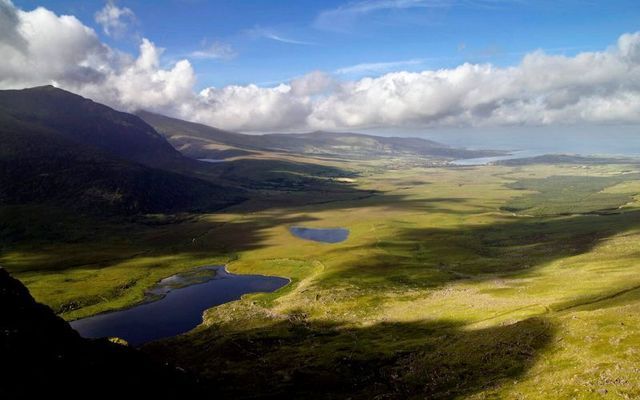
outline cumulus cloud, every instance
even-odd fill
[[[161,61],[162,49],[147,39],[141,39],[138,55],[124,54],[102,43],[94,31],[72,16],[59,16],[44,8],[27,11],[19,10],[7,0],[0,0],[0,58],[0,88],[18,88],[52,83],[122,110],[146,109],[228,129],[255,131],[318,129],[352,129],[376,127],[441,127],[626,123],[640,124],[640,33],[625,33],[608,49],[569,56],[552,55],[540,50],[525,55],[519,64],[509,67],[499,67],[489,64],[465,64],[452,68],[415,72],[401,71],[354,80],[341,80],[330,74],[316,71],[274,87],[262,87],[255,85],[233,85],[196,91],[196,74],[188,59],[164,66]]]
[[[57,16],[52,12],[41,7],[29,12],[18,10],[8,0],[2,0],[0,4],[1,10],[0,14],[2,30],[9,29],[13,34],[0,36],[0,55],[3,61],[0,65],[0,80],[3,87],[21,87],[36,83],[44,83],[57,82],[73,84],[80,84],[104,79],[103,71],[107,66],[118,63],[116,54],[100,42],[93,30],[85,26],[73,16]]]
[[[18,17],[12,4],[9,0],[0,0],[0,38],[4,38],[3,41],[5,45],[9,45],[17,49],[21,50],[26,47],[26,42],[18,31],[18,27],[20,22]]]
[[[293,79],[290,83],[291,89],[291,93],[296,96],[312,96],[327,93],[330,89],[334,88],[337,83],[330,75],[321,71],[314,71],[301,77]]]
[[[129,29],[131,25],[135,23],[136,19],[134,12],[130,9],[126,7],[118,7],[113,0],[109,0],[102,9],[95,13],[95,21],[101,25],[105,34],[118,38],[124,36]]]
[[[292,127],[301,127],[306,125],[306,118],[311,112],[311,100],[306,96],[298,96],[293,93],[290,85],[282,84],[273,88],[262,88],[255,85],[239,86],[231,85],[220,89],[208,88],[200,92],[199,97],[193,108],[185,116],[204,123],[231,129],[267,131]]]
[[[169,68],[161,68],[160,61],[162,50],[146,39],[142,39],[137,57],[119,52],[102,43],[92,29],[84,25],[76,17],[64,15],[59,16],[41,6],[33,11],[20,11],[7,0],[1,0],[3,22],[14,19],[18,40],[4,35],[0,37],[0,56],[4,60],[0,65],[0,86],[4,88],[18,88],[50,84],[71,90],[118,108],[130,110],[142,107],[157,109],[170,106],[173,111],[177,102],[195,98],[193,87],[195,83],[195,74],[188,60],[179,61]]]

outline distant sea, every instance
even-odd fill
[[[455,147],[463,147],[471,149],[487,149],[506,150],[519,152],[519,157],[528,157],[545,154],[568,154],[614,156],[635,156],[640,157],[640,127],[612,127],[603,127],[599,132],[561,131],[538,129],[519,130],[511,132],[502,129],[498,131],[462,132],[457,131],[441,132],[424,132],[419,135],[414,134],[410,136],[417,136],[436,141]]]

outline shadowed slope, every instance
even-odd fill
[[[0,91],[0,204],[45,204],[70,207],[95,214],[110,213],[126,213],[172,212],[190,210],[215,210],[243,200],[243,192],[173,172],[148,167],[194,163],[175,150],[152,128],[135,116],[117,111],[68,92],[48,86],[30,89]]]
[[[0,268],[0,329],[3,333],[0,337],[0,398],[31,398],[44,395],[51,396],[89,396],[97,390],[101,396],[120,396],[125,393],[149,396],[183,395],[194,395],[202,391],[194,378],[173,368],[155,363],[139,352],[124,346],[101,340],[91,341],[83,339],[63,320],[55,315],[48,307],[35,302],[25,287],[17,280],[11,277],[4,269]]]
[[[76,143],[91,146],[115,157],[157,167],[171,165],[179,161],[183,157],[150,126],[134,115],[118,111],[67,91],[50,86],[44,86],[21,90],[0,90],[0,121],[10,117],[14,120],[45,127]]]
[[[4,144],[0,150],[0,204],[46,204],[71,207],[77,210],[95,213],[143,213],[202,209],[215,210],[242,200],[240,191],[225,188],[202,180],[152,168],[113,157],[90,146],[77,143],[47,128],[14,120],[6,116],[0,123],[0,140]]]
[[[467,331],[451,321],[392,322],[360,327],[344,327],[337,323],[307,321],[304,313],[288,315],[288,319],[251,328],[235,321],[233,325],[222,322],[206,329],[201,328],[186,336],[147,345],[143,350],[160,358],[169,358],[177,363],[211,375],[223,394],[235,398],[292,398],[331,399],[342,398],[363,399],[452,398],[473,393],[503,381],[516,378],[528,370],[536,361],[540,352],[549,344],[555,333],[554,326],[544,319],[533,318],[510,325]]]

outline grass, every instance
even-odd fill
[[[574,214],[600,212],[618,209],[631,201],[633,196],[637,193],[636,187],[631,184],[637,184],[640,175],[636,174],[628,175],[601,176],[554,176],[542,179],[526,179],[510,184],[509,187],[518,190],[534,191],[535,193],[515,198],[506,204],[503,209],[516,212],[539,216],[550,215]]]
[[[185,216],[164,222],[132,221],[125,225],[102,225],[103,233],[78,229],[72,240],[17,243],[5,246],[0,262],[26,283],[34,295],[70,319],[139,302],[145,289],[163,277],[208,263],[226,263],[231,272],[288,276],[293,283],[275,293],[251,295],[205,312],[205,323],[187,335],[146,346],[145,350],[220,381],[221,393],[241,397],[254,395],[371,398],[637,398],[640,394],[640,330],[640,277],[638,273],[640,228],[639,177],[633,165],[599,165],[583,168],[573,165],[490,166],[461,168],[426,168],[388,159],[386,164],[362,162],[348,164],[360,173],[350,185],[372,195],[355,198],[328,194],[321,204],[306,205],[279,203],[266,207],[250,202],[217,214]],[[348,240],[338,244],[315,243],[294,238],[287,229],[292,225],[312,227],[347,227],[351,232]]]

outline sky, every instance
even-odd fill
[[[461,0],[204,1],[198,0],[133,1],[63,0],[58,1],[0,0],[0,81],[0,88],[21,88],[49,83],[126,111],[145,109],[232,130],[251,132],[322,130],[375,130],[386,131],[454,129],[485,130],[492,127],[635,126],[640,122],[640,7],[638,1]]]

